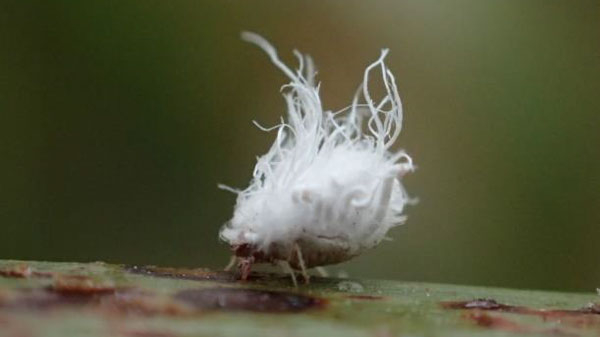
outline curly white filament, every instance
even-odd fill
[[[336,112],[323,110],[319,94],[319,85],[315,83],[315,70],[312,59],[295,51],[299,64],[298,69],[292,70],[280,60],[274,47],[258,34],[243,32],[241,38],[257,45],[267,53],[271,60],[291,81],[281,88],[287,107],[287,116],[274,128],[257,127],[265,131],[277,130],[277,137],[268,152],[258,158],[250,184],[244,191],[220,186],[238,194],[233,218],[221,229],[220,237],[233,246],[248,245],[265,256],[272,254],[272,260],[286,260],[295,244],[301,247],[308,267],[344,261],[379,243],[390,228],[404,222],[403,208],[410,201],[400,181],[403,174],[414,169],[411,157],[403,151],[390,151],[401,131],[402,119],[402,105],[394,77],[384,63],[388,50],[384,48],[379,59],[365,69],[363,81],[350,106]],[[368,88],[370,77],[375,70],[380,70],[385,96],[379,101],[373,101]]]

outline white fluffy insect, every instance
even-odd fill
[[[253,263],[280,263],[290,272],[295,283],[294,273],[291,268],[302,271],[305,281],[308,282],[307,268],[339,263],[348,260],[377,245],[383,240],[389,229],[404,222],[403,208],[411,201],[399,180],[404,174],[414,169],[411,157],[403,151],[395,152],[391,149],[401,132],[402,108],[394,77],[383,61],[389,50],[382,50],[380,58],[366,68],[363,80],[350,106],[337,112],[323,110],[319,94],[319,85],[315,83],[315,69],[311,58],[294,51],[299,63],[298,69],[292,70],[279,59],[275,50],[262,36],[244,31],[241,38],[257,45],[267,53],[271,60],[291,81],[281,88],[287,105],[287,115],[278,126],[268,129],[256,125],[266,131],[277,130],[277,137],[268,152],[258,158],[250,184],[245,190],[237,190],[221,185],[219,187],[238,193],[233,218],[221,228],[220,237],[231,246],[234,252],[232,264],[238,261],[242,279],[246,279]],[[379,72],[386,95],[380,101],[374,101],[369,92],[369,77]]]

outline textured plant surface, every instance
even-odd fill
[[[310,285],[293,288],[285,275],[252,273],[248,281],[240,282],[236,273],[218,272],[201,269],[185,269],[113,265],[102,263],[60,263],[13,261],[0,261],[0,336],[120,336],[143,337],[208,336],[457,336],[509,336],[532,335],[569,336],[600,336],[600,308],[598,294],[572,294],[388,281],[313,278]]]

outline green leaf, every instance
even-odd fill
[[[0,336],[91,336],[169,337],[182,336],[310,336],[315,337],[334,336],[517,336],[521,335],[596,336],[600,335],[600,308],[598,294],[578,294],[374,280],[359,280],[313,277],[310,284],[293,288],[289,276],[282,274],[253,273],[247,282],[238,281],[236,273],[218,272],[202,269],[186,269],[112,265],[103,263],[61,263],[22,261],[0,261]]]

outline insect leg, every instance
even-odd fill
[[[241,280],[246,281],[251,271],[251,268],[254,261],[254,257],[248,257],[240,259],[239,265],[239,269],[241,273]]]
[[[294,270],[293,270],[288,262],[284,260],[279,260],[278,263],[280,266],[284,271],[285,272],[290,274],[294,286],[296,289],[298,285]]]
[[[310,281],[310,277],[307,271],[305,264],[299,245],[297,243],[293,245],[296,252],[297,257],[299,266],[300,266],[303,278],[304,278],[304,283],[308,285]]]
[[[224,269],[224,271],[229,271],[236,265],[238,261],[238,257],[234,255],[232,255],[229,262]]]
[[[329,275],[329,274],[325,268],[320,266],[316,266],[315,269],[319,275],[319,276],[324,277],[328,277]]]

